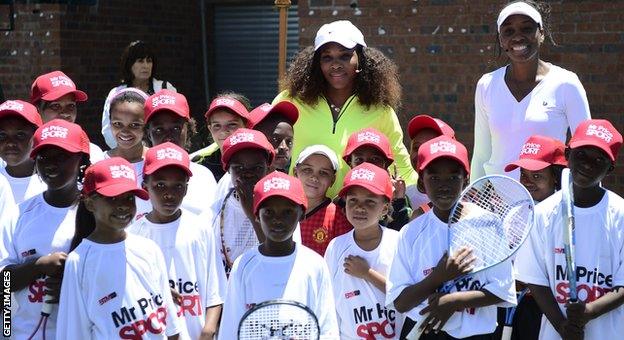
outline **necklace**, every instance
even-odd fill
[[[331,103],[330,102],[330,106],[331,110],[337,114],[340,113],[341,109],[341,107],[339,107]]]

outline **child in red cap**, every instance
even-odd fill
[[[349,171],[344,179],[344,183],[339,195],[345,199],[346,205],[345,209],[348,220],[353,226],[353,231],[337,237],[330,242],[325,257],[331,275],[337,315],[339,321],[341,338],[350,339],[360,338],[375,339],[397,339],[403,324],[404,317],[392,308],[385,308],[386,274],[395,253],[399,235],[397,231],[383,227],[379,223],[388,212],[394,189],[389,175],[386,170],[369,163],[362,163]],[[373,310],[379,311],[367,315],[352,311]]]
[[[212,338],[216,331],[224,297],[225,283],[225,274],[211,229],[201,227],[204,223],[194,214],[180,207],[187,190],[188,181],[192,174],[189,168],[190,161],[187,152],[173,143],[166,142],[149,149],[146,155],[143,180],[143,187],[149,193],[153,210],[128,227],[129,232],[155,241],[163,252],[167,266],[167,271],[174,295],[180,306],[178,313],[182,320],[181,336],[185,338],[198,339],[200,335]]]
[[[253,212],[255,220],[259,223],[266,238],[261,245],[246,250],[234,263],[230,276],[219,334],[219,339],[236,339],[239,322],[247,310],[256,304],[270,300],[279,299],[294,300],[307,306],[313,311],[319,322],[321,339],[334,339],[338,337],[338,327],[335,313],[329,273],[321,256],[308,248],[293,240],[293,235],[306,209],[307,201],[301,182],[295,178],[280,172],[274,171],[257,182],[253,189]]]
[[[576,263],[578,303],[569,302],[569,285],[565,273],[567,268],[564,253],[562,194],[558,191],[535,207],[536,222],[528,240],[520,250],[515,262],[518,273],[518,280],[527,284],[546,317],[541,320],[540,339],[553,339],[577,337],[587,339],[619,339],[624,333],[624,311],[622,307],[624,297],[624,200],[617,194],[601,186],[601,181],[613,170],[622,141],[622,136],[609,121],[598,119],[581,121],[569,142],[566,156],[573,182],[572,189],[574,200],[574,207],[576,251],[575,257]]]
[[[32,149],[33,136],[37,128],[43,124],[40,116],[37,110],[32,104],[24,102],[20,100],[10,100],[0,104],[0,158],[4,161],[5,165],[0,167],[0,175],[4,176],[8,181],[13,200],[18,204],[46,190],[46,185],[35,172],[35,161],[29,156]]]
[[[191,135],[195,132],[195,123],[190,116],[190,109],[184,95],[176,92],[164,89],[147,98],[145,105],[145,131],[150,146],[155,146],[168,141],[185,149],[189,144]],[[216,189],[216,182],[212,173],[204,167],[192,162],[189,167],[193,174],[189,181],[189,189],[182,203],[182,207],[196,214],[200,214],[212,206]],[[151,211],[151,206],[146,210]]]
[[[242,94],[231,92],[219,94],[211,101],[208,109],[205,114],[206,125],[212,137],[213,143],[207,147],[199,150],[191,154],[192,161],[207,167],[213,174],[216,180],[219,181],[226,174],[221,163],[221,159],[223,143],[227,137],[239,128],[248,127],[250,124],[249,110],[250,106],[249,100]]]
[[[82,171],[89,163],[89,140],[85,132],[78,125],[63,120],[57,119],[44,124],[35,131],[30,157],[34,159],[37,172],[48,189],[26,200],[19,205],[19,215],[2,230],[2,250],[0,254],[0,270],[11,273],[11,291],[19,307],[12,312],[12,336],[19,339],[28,338],[37,327],[45,294],[52,296],[52,303],[57,303],[63,267],[74,234],[77,203],[80,195],[78,184],[82,177]],[[57,312],[54,308],[47,323],[47,334],[54,334],[57,323]]]
[[[567,166],[567,162],[565,158],[565,145],[560,141],[549,137],[534,135],[529,138],[522,147],[520,154],[519,159],[509,164],[505,167],[505,171],[510,172],[520,167],[520,181],[527,189],[535,201],[539,202],[545,199],[561,187],[560,180],[562,169]]]
[[[77,114],[77,103],[87,101],[88,97],[86,93],[77,89],[76,85],[66,74],[61,71],[55,71],[41,75],[34,81],[31,87],[30,102],[37,107],[44,124],[54,119],[62,119],[72,123],[76,122]],[[90,162],[94,163],[104,158],[104,155],[100,147],[90,142]]]
[[[126,228],[135,215],[135,196],[146,200],[148,193],[136,186],[136,175],[131,164],[122,158],[114,157],[95,163],[86,170],[76,225],[76,234],[72,242],[73,250],[67,258],[64,271],[56,339],[162,338],[178,336],[181,326],[171,294],[163,254],[153,241],[126,232]]]
[[[431,210],[411,222],[401,230],[397,251],[389,272],[387,287],[387,304],[416,321],[416,327],[421,327],[426,332],[442,332],[442,334],[424,334],[420,339],[453,339],[457,338],[490,339],[496,327],[497,313],[496,305],[507,307],[515,305],[516,301],[511,264],[509,260],[483,271],[467,276],[455,283],[449,293],[442,295],[437,293],[437,289],[447,282],[469,273],[472,269],[472,251],[464,247],[453,254],[447,254],[448,244],[448,221],[451,210],[464,188],[468,185],[470,169],[467,150],[461,143],[447,136],[440,136],[422,144],[418,152],[419,189],[428,195],[433,206]]]
[[[382,133],[372,128],[367,128],[352,134],[349,138],[343,154],[343,160],[352,168],[366,162],[373,164],[387,171],[394,160],[388,138]],[[395,230],[400,230],[403,226],[409,222],[412,212],[411,206],[405,195],[405,183],[400,177],[396,177],[396,166],[392,180],[394,191],[390,213],[386,215],[383,225]]]
[[[336,172],[340,164],[334,151],[325,145],[311,145],[302,150],[295,163],[294,174],[302,183],[308,202],[308,206],[303,219],[300,223],[302,240],[304,245],[314,250],[321,255],[325,254],[326,247],[332,239],[349,231],[352,227],[341,209],[337,207],[327,195],[327,191],[334,184],[336,177]]]

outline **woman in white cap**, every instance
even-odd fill
[[[281,84],[283,91],[274,100],[274,104],[285,99],[293,102],[299,110],[299,118],[294,126],[294,142],[292,150],[292,159],[297,159],[300,152],[308,145],[325,144],[337,154],[342,154],[350,134],[368,127],[373,127],[386,135],[390,141],[399,175],[409,184],[416,183],[416,175],[410,164],[408,152],[403,143],[403,133],[394,109],[400,105],[401,92],[396,65],[378,50],[367,46],[361,31],[350,22],[342,20],[323,25],[317,33],[314,45],[303,50],[295,58]],[[333,197],[337,194],[348,166],[341,159],[342,165],[336,175],[335,183],[328,191],[328,197]]]
[[[579,123],[590,118],[590,111],[585,91],[576,74],[540,59],[540,48],[546,36],[554,44],[546,22],[540,13],[548,14],[548,10],[532,1],[516,1],[507,5],[500,11],[497,21],[497,39],[500,50],[508,58],[508,64],[490,73],[484,74],[478,82],[475,95],[475,122],[474,143],[471,174],[473,180],[486,175],[495,174],[506,174],[519,179],[519,170],[505,173],[503,168],[517,157],[524,142],[531,135],[541,135],[565,141],[568,128],[573,132]]]

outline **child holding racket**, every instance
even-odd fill
[[[308,248],[293,241],[293,234],[306,209],[307,202],[301,182],[297,178],[275,171],[260,180],[253,188],[253,213],[263,232],[266,236],[265,242],[248,250],[235,261],[230,275],[219,335],[219,339],[236,339],[239,322],[246,311],[255,305],[268,300],[280,299],[293,300],[303,304],[312,310],[318,320],[322,339],[338,339],[338,331],[329,273],[322,257]],[[288,323],[287,316],[275,315],[275,323]]]
[[[388,138],[382,133],[372,128],[366,128],[352,134],[349,138],[343,154],[343,160],[352,168],[366,162],[373,164],[388,171],[390,166],[394,161],[392,150]],[[395,165],[392,180],[394,191],[389,214],[384,216],[383,225],[395,230],[400,230],[403,226],[409,222],[412,211],[411,207],[405,195],[405,183],[402,178],[396,177],[396,167]]]
[[[82,169],[89,164],[89,140],[86,134],[78,125],[56,118],[36,129],[33,139],[33,148],[30,155],[34,160],[38,175],[47,186],[47,190],[26,200],[19,205],[19,216],[6,227],[2,228],[2,241],[3,245],[0,249],[0,269],[11,272],[11,289],[18,307],[12,310],[12,336],[16,339],[25,339],[36,332],[46,332],[49,339],[53,339],[57,322],[57,310],[53,308],[45,330],[40,330],[37,322],[41,317],[42,306],[46,293],[53,298],[45,300],[55,304],[58,300],[60,281],[74,231],[76,213],[79,196],[78,184],[82,176]]]
[[[464,247],[452,254],[447,254],[449,229],[448,222],[452,208],[469,181],[469,163],[466,149],[461,143],[447,136],[440,136],[425,143],[419,148],[418,157],[419,189],[428,195],[434,208],[411,222],[401,230],[396,255],[390,267],[387,285],[386,303],[402,313],[406,313],[426,333],[431,331],[442,332],[441,334],[426,334],[420,339],[452,339],[456,338],[489,339],[496,328],[496,305],[510,306],[515,304],[515,292],[510,261],[506,261],[478,273],[467,275],[472,269],[473,256],[472,249]],[[447,295],[436,292],[447,282],[458,278]]]
[[[395,252],[398,241],[398,232],[381,226],[379,222],[388,211],[393,195],[393,187],[389,174],[383,169],[369,163],[363,163],[351,169],[346,175],[343,186],[339,194],[346,202],[346,214],[349,221],[353,226],[353,231],[337,237],[330,242],[325,257],[331,276],[341,339],[396,339],[400,333],[404,316],[392,308],[385,308],[386,275]]]
[[[131,164],[119,156],[100,161],[86,170],[83,185],[81,202],[75,225],[76,235],[72,241],[73,250],[69,255],[65,264],[57,330],[56,335],[58,339],[177,339],[180,327],[169,286],[163,254],[153,241],[127,233],[125,229],[135,215],[135,196],[146,200],[149,194],[136,186],[136,176]]]
[[[4,176],[10,185],[9,195],[12,193],[12,199],[18,204],[46,190],[46,185],[35,172],[35,160],[30,157],[33,144],[33,136],[35,132],[43,123],[37,110],[32,104],[19,100],[8,100],[0,105],[0,157],[6,164],[0,167],[0,176]]]
[[[324,145],[312,145],[303,149],[295,163],[294,174],[302,183],[308,204],[304,217],[300,222],[302,243],[306,246],[323,256],[330,241],[336,237],[350,231],[352,227],[341,209],[337,207],[327,195],[327,191],[334,184],[336,171],[339,165],[338,159],[333,150]]]
[[[567,274],[568,263],[565,254],[564,228],[562,191],[557,192],[540,203],[536,209],[536,222],[529,240],[516,259],[519,280],[528,284],[546,318],[542,318],[540,339],[578,338],[591,339],[619,339],[624,333],[624,261],[624,200],[616,194],[602,187],[599,183],[613,170],[622,141],[622,136],[609,121],[596,119],[581,122],[570,140],[566,154],[573,184],[571,190],[574,200],[573,214],[575,222],[574,235],[576,242],[576,287],[570,287]],[[576,290],[578,297],[578,302],[570,301],[570,289]]]
[[[149,149],[146,155],[143,186],[149,194],[153,206],[153,210],[130,226],[128,232],[151,239],[158,244],[166,261],[170,287],[174,290],[180,306],[178,313],[182,324],[180,332],[182,338],[201,339],[212,339],[217,329],[225,287],[225,273],[218,254],[212,231],[207,228],[201,228],[202,222],[198,217],[180,206],[187,190],[188,181],[192,174],[189,168],[189,157],[185,150],[172,143],[167,142]]]

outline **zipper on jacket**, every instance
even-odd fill
[[[328,99],[325,97],[326,102],[332,115],[333,125],[332,134],[335,134],[336,130],[336,126],[338,122],[339,118],[340,119],[344,112],[350,104],[356,97],[356,95],[351,95],[353,96],[349,97],[345,104],[341,109],[337,116],[338,117],[334,117],[332,109]]]

